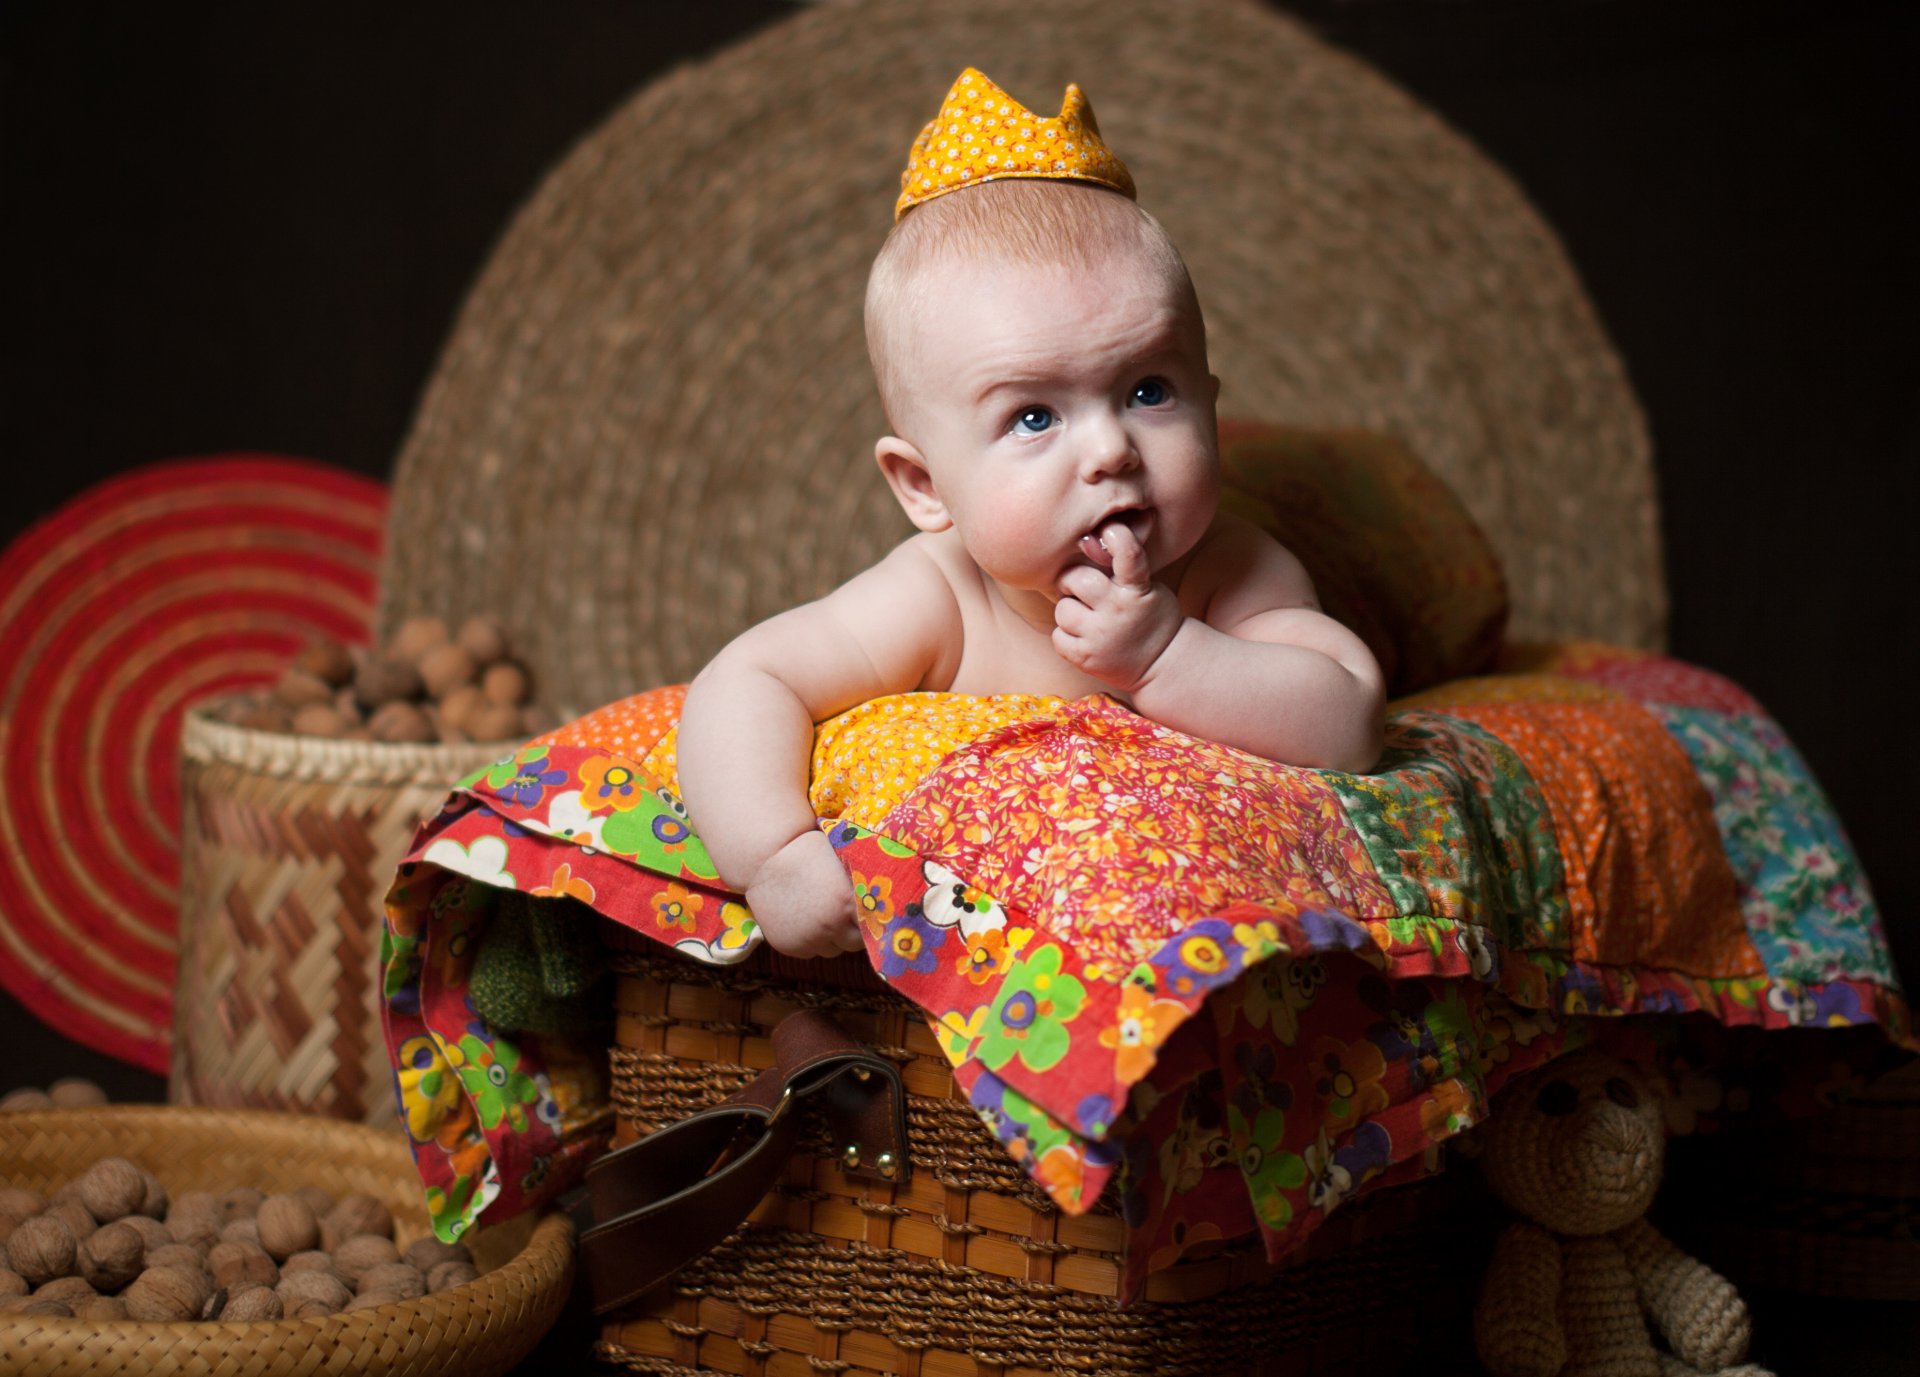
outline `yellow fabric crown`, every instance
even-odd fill
[[[1091,106],[1078,85],[1068,85],[1058,119],[1037,118],[977,69],[969,67],[957,78],[936,118],[923,128],[912,148],[895,209],[896,221],[912,207],[956,189],[1001,178],[1039,178],[1090,182],[1135,199],[1135,187],[1129,172],[1102,141]]]

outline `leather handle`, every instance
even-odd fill
[[[801,1010],[785,1018],[772,1032],[777,1064],[731,1097],[599,1158],[587,1170],[585,1191],[568,1202],[576,1217],[589,1208],[578,1244],[597,1315],[630,1303],[724,1240],[776,1183],[794,1153],[802,1102],[821,1106],[837,1138],[854,1150],[841,1163],[849,1173],[896,1184],[909,1177],[904,1090],[897,1067],[848,1036],[830,1016],[818,1010]]]

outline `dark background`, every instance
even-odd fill
[[[1509,170],[1567,242],[1647,408],[1655,441],[1673,600],[1672,652],[1732,676],[1774,710],[1825,783],[1859,846],[1909,980],[1920,974],[1904,783],[1915,754],[1897,723],[1891,653],[1911,630],[1913,466],[1920,443],[1920,212],[1911,191],[1920,156],[1916,18],[1898,3],[1777,4],[1619,0],[1311,0],[1289,7],[1411,89]],[[14,3],[0,7],[0,382],[1,542],[99,478],[162,458],[244,450],[290,453],[384,476],[459,299],[515,205],[574,140],[641,82],[791,11],[782,3],[213,3]],[[0,995],[1,1089],[84,1073],[127,1099],[160,1099],[162,1083],[63,1040]]]

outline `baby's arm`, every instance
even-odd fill
[[[861,947],[848,877],[817,824],[807,797],[814,724],[862,701],[919,687],[944,642],[957,645],[958,608],[943,574],[911,540],[831,594],[756,625],[727,645],[690,685],[676,744],[679,779],[687,808],[725,884],[743,893],[773,947],[792,956],[824,956]]]
[[[1167,726],[1289,764],[1350,771],[1367,771],[1380,757],[1384,680],[1372,655],[1356,635],[1319,611],[1309,576],[1298,560],[1256,526],[1223,515],[1184,576],[1201,591],[1202,615],[1186,616],[1174,591],[1153,581],[1141,547],[1122,523],[1106,528],[1114,565],[1111,575],[1090,566],[1074,567],[1063,579],[1054,641],[1063,656],[1129,696],[1135,710]]]

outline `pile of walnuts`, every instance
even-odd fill
[[[403,622],[385,648],[350,647],[329,639],[316,640],[302,650],[268,695],[232,699],[218,710],[224,720],[256,729],[331,738],[399,743],[520,741],[551,729],[556,723],[547,711],[531,702],[531,680],[525,667],[513,659],[501,623],[489,617],[472,616],[453,634],[441,617],[417,616]]]
[[[106,1158],[47,1200],[34,1190],[0,1186],[0,1314],[68,1316],[97,1321],[271,1320],[319,1316],[395,1303],[462,1284],[479,1275],[465,1246],[424,1237],[399,1250],[389,1210],[371,1196],[350,1193],[336,1200],[316,1187],[273,1196],[245,1186],[223,1194],[189,1190],[172,1199],[156,1177],[122,1158]]]

